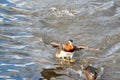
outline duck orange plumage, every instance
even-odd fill
[[[71,40],[67,41],[69,42],[65,42],[67,43],[63,45],[62,49],[67,52],[73,52],[75,50],[75,46],[73,45],[73,41]]]

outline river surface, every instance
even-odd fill
[[[101,77],[97,80],[120,80],[120,0],[0,0],[0,80],[83,80],[81,76],[81,65],[85,66],[90,65],[100,68],[105,69]],[[96,51],[84,49],[80,51],[76,51],[76,53],[74,56],[75,62],[69,66],[66,64],[62,64],[62,68],[61,66],[55,57],[55,52],[58,50],[50,45],[46,44],[52,41],[55,41],[63,45],[67,39],[73,39],[75,45],[84,45],[89,47],[98,48],[101,50]]]

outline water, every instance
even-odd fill
[[[118,0],[62,0],[58,1],[58,0],[6,0],[0,0],[0,79],[2,80],[6,79],[19,80],[40,80],[45,78],[53,80],[59,79],[62,80],[83,80],[80,74],[81,74],[80,70],[82,65],[86,66],[91,64],[95,66],[100,68],[104,68],[104,73],[101,80],[119,80],[120,70],[120,62],[119,64],[120,56],[120,46],[119,48],[120,40],[120,1]],[[69,39],[73,39],[75,45],[83,45],[96,48],[100,48],[100,51],[93,51],[85,49],[80,51],[77,51],[75,55],[74,54],[75,63],[71,65],[71,67],[65,65],[61,65],[66,68],[63,68],[59,67],[58,62],[55,57],[55,52],[58,50],[45,43],[48,43],[54,41],[58,42],[62,44]]]

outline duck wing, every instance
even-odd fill
[[[55,49],[56,47],[60,48],[60,44],[55,42],[50,42],[50,45],[54,47]]]
[[[97,48],[94,48],[86,46],[84,46],[81,45],[76,47],[78,49],[84,49],[96,51],[101,49]]]

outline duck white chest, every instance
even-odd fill
[[[68,52],[61,50],[59,56],[58,55],[59,59],[61,57],[68,57],[72,58],[74,53],[75,52]]]

